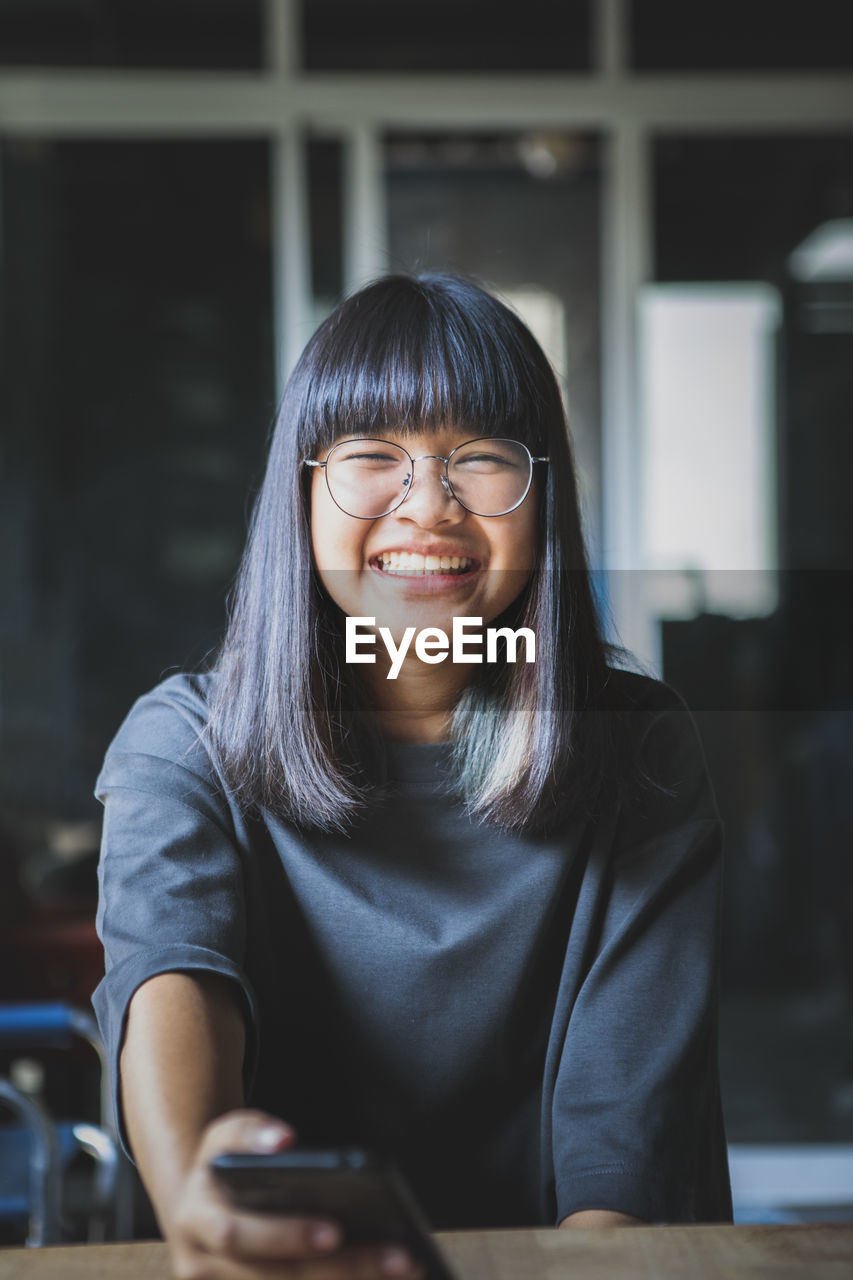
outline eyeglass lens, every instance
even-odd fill
[[[377,518],[392,511],[403,501],[412,484],[413,464],[405,450],[389,442],[363,438],[338,444],[328,454],[326,470],[327,482],[333,500],[344,512],[362,518]],[[531,457],[524,445],[509,439],[485,438],[469,442],[453,452],[448,464],[448,479],[454,496],[472,513],[486,516],[505,514],[518,505],[527,493],[532,473]]]

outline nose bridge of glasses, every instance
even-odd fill
[[[447,468],[448,458],[441,455],[431,455],[427,454],[411,458],[412,468],[408,489],[410,494],[416,479],[415,464],[427,460],[436,460],[445,465],[439,472],[438,475],[443,489],[447,495],[455,497],[447,475]]]

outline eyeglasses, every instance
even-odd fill
[[[444,489],[472,514],[485,517],[505,515],[516,509],[526,498],[532,482],[533,464],[549,462],[549,457],[533,457],[523,442],[501,437],[479,437],[458,445],[448,456],[424,455],[414,458],[402,446],[380,439],[362,437],[334,444],[323,462],[304,458],[304,465],[324,468],[329,493],[338,508],[348,515],[361,519],[375,519],[391,513],[403,503],[413,488],[416,462],[433,458],[445,464],[440,479]]]

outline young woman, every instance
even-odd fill
[[[543,353],[518,317],[480,287],[449,275],[387,276],[345,301],[312,337],[285,391],[223,646],[212,672],[171,677],[136,703],[109,750],[96,792],[106,805],[99,918],[108,970],[93,999],[113,1063],[119,1128],[150,1192],[179,1275],[314,1276],[417,1274],[404,1256],[345,1245],[334,1225],[236,1213],[215,1187],[207,1164],[221,1150],[358,1143],[393,1155],[437,1228],[727,1220],[731,1211],[715,1058],[721,826],[695,727],[682,699],[663,683],[616,666],[627,655],[604,642],[590,586],[568,432],[558,386]],[[465,645],[452,653],[453,625],[465,628]]]

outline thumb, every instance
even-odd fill
[[[221,1152],[272,1153],[294,1145],[297,1138],[295,1129],[279,1118],[261,1111],[240,1110],[229,1113],[213,1122],[207,1129],[202,1146],[203,1155],[206,1161]]]

